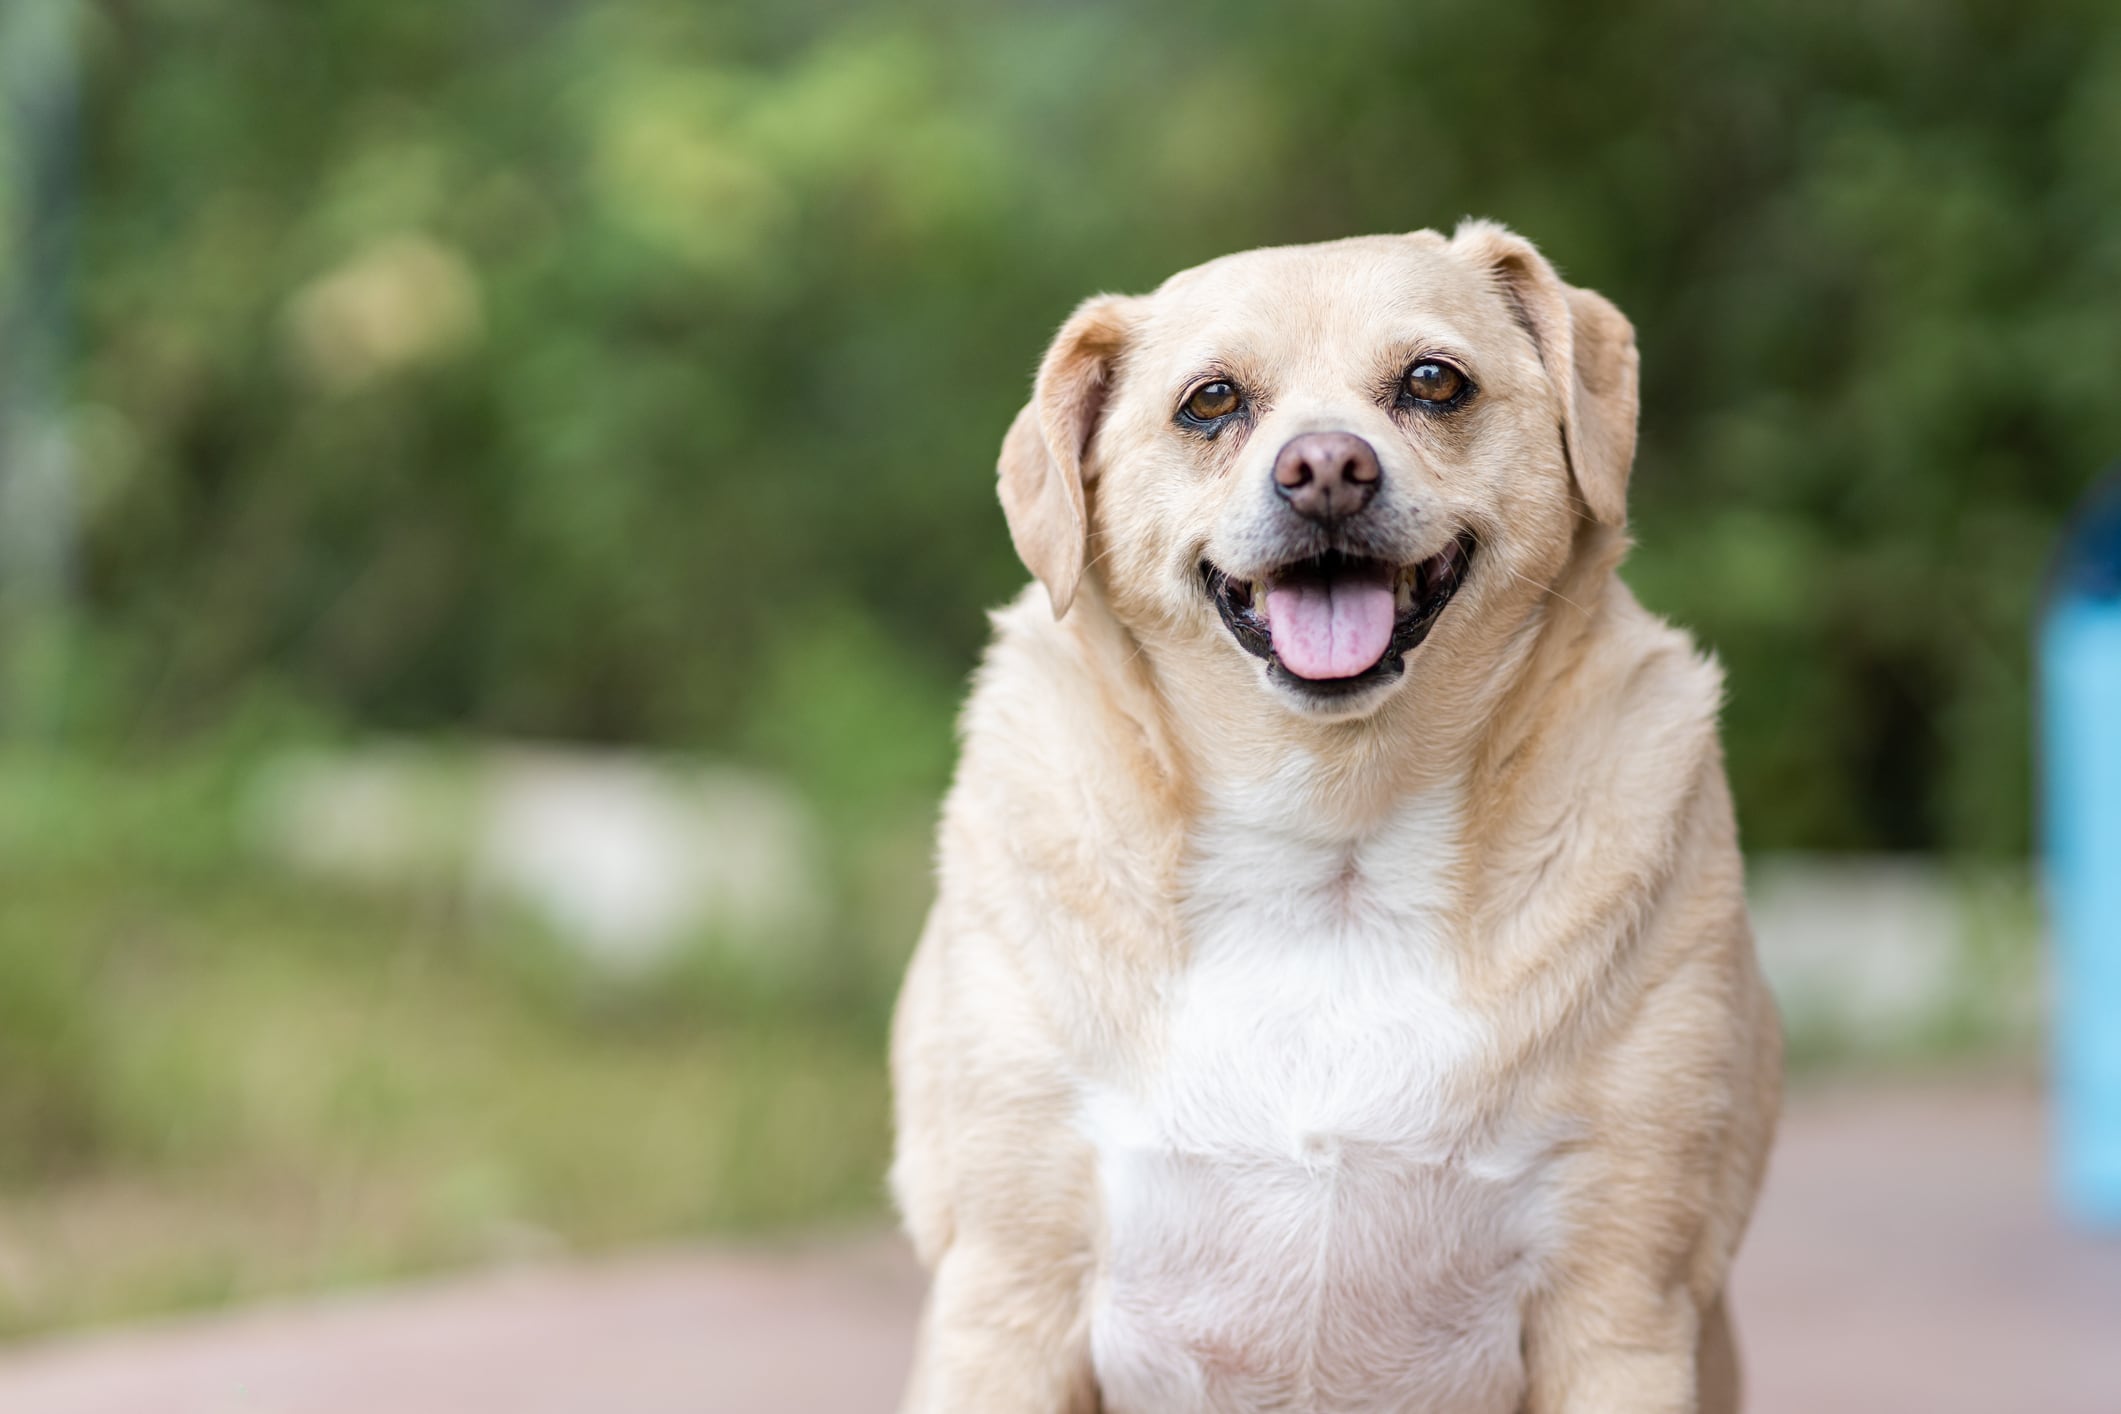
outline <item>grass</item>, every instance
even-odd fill
[[[603,981],[541,939],[475,918],[443,896],[354,894],[290,880],[251,860],[240,845],[237,774],[215,763],[129,773],[61,761],[0,761],[0,1334],[10,1335],[487,1260],[879,1215],[889,1135],[883,1045],[891,980],[916,925],[925,881],[876,863],[892,842],[843,841],[849,894],[832,970],[773,979],[705,952],[656,977]]]

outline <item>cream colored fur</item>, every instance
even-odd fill
[[[893,1052],[899,1131],[893,1188],[933,1284],[904,1408],[911,1414],[1301,1410],[1497,1414],[1636,1414],[1737,1408],[1736,1369],[1721,1293],[1757,1189],[1778,1105],[1779,1031],[1753,956],[1715,720],[1721,679],[1684,636],[1643,611],[1617,577],[1637,396],[1632,330],[1607,301],[1564,284],[1530,245],[1498,227],[1473,222],[1459,230],[1252,252],[1182,273],[1148,297],[1094,299],[1062,330],[1002,454],[1001,492],[1018,548],[1044,585],[1002,611],[963,721],[963,758],[941,822],[939,895],[900,998]],[[1372,511],[1421,558],[1468,529],[1480,543],[1470,575],[1397,681],[1332,707],[1301,701],[1233,641],[1201,586],[1200,562],[1263,573],[1277,511],[1264,470],[1292,435],[1351,430],[1378,448],[1387,487]],[[1375,391],[1409,358],[1440,352],[1467,369],[1478,393],[1453,419],[1397,417]],[[1226,371],[1258,398],[1243,435],[1181,436],[1172,412],[1202,369]]]

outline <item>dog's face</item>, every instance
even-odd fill
[[[1246,252],[1179,274],[1149,297],[1093,299],[1065,325],[1042,366],[1038,390],[1003,446],[1001,491],[1019,549],[1065,613],[1088,563],[1113,611],[1160,661],[1197,674],[1241,671],[1278,703],[1306,715],[1349,718],[1377,710],[1425,656],[1492,658],[1562,569],[1584,518],[1619,525],[1634,437],[1635,355],[1629,325],[1603,298],[1565,286],[1529,244],[1492,225],[1472,224],[1448,241],[1430,232]]]

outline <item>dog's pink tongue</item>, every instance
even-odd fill
[[[1388,571],[1380,568],[1373,572],[1345,572],[1326,579],[1303,579],[1294,583],[1269,585],[1266,597],[1266,615],[1274,651],[1287,670],[1305,679],[1336,679],[1359,675],[1382,658],[1391,640],[1396,605]]]

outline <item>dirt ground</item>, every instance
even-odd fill
[[[922,1284],[896,1239],[868,1234],[770,1250],[682,1250],[604,1262],[477,1275],[405,1290],[81,1336],[18,1349],[0,1359],[0,1409],[15,1414],[884,1414],[894,1407]],[[1796,1095],[1734,1290],[1754,1414],[2114,1414],[2121,1409],[2121,1237],[2092,1238],[2066,1230],[2046,1202],[2041,1104],[2031,1085],[1993,1082],[1833,1090]]]

